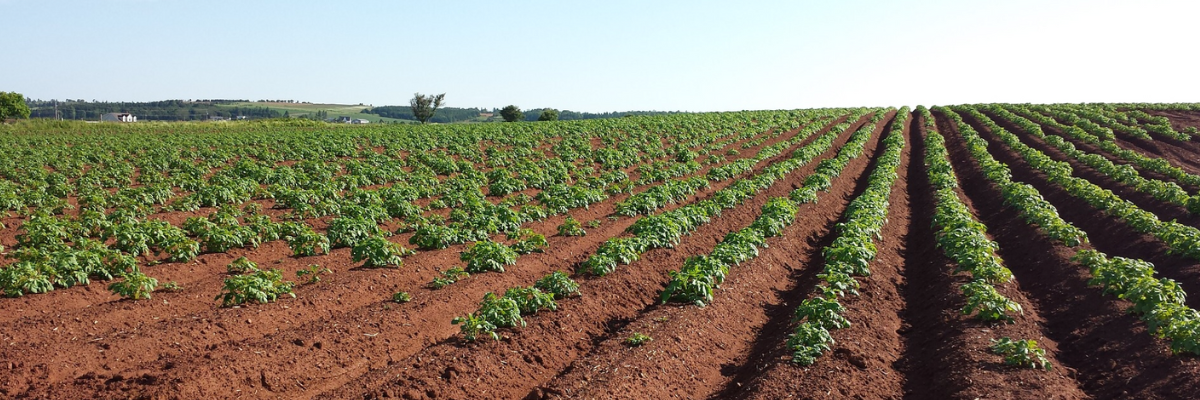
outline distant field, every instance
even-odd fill
[[[377,115],[360,113],[363,109],[371,108],[366,105],[324,104],[298,103],[272,102],[242,102],[230,104],[224,107],[232,108],[237,107],[267,107],[284,112],[288,112],[291,117],[297,117],[308,114],[312,114],[322,110],[326,111],[331,119],[344,116],[369,120],[373,123],[387,122],[413,123],[415,121],[381,117]]]

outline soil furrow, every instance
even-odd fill
[[[1046,154],[1055,160],[1067,162],[1071,167],[1075,176],[1083,178],[1128,200],[1145,210],[1155,214],[1163,221],[1177,220],[1184,224],[1195,225],[1200,222],[1200,216],[1191,215],[1183,206],[1169,203],[1155,198],[1151,195],[1124,184],[1071,157],[1037,137],[1002,119],[992,119],[1000,126],[1017,135],[1023,143]],[[967,115],[963,115],[964,120],[978,131],[986,128]],[[1044,131],[1051,132],[1065,138],[1065,134],[1050,126],[1041,126]]]
[[[1086,268],[1070,260],[1076,251],[1047,239],[1001,204],[997,194],[984,184],[966,184],[965,188],[991,212],[983,213],[989,224],[995,224],[1001,248],[1020,248],[1019,252],[1006,253],[1008,265],[1026,283],[1022,287],[1045,317],[1046,335],[1058,343],[1058,359],[1075,371],[1082,390],[1096,399],[1136,398],[1157,399],[1187,398],[1200,387],[1200,379],[1196,379],[1200,364],[1196,359],[1171,355],[1165,342],[1153,338],[1137,318],[1124,312],[1129,303],[1102,294],[1100,289],[1086,284],[1090,277]],[[1089,233],[1092,246],[1113,256],[1133,256],[1146,251],[1144,243],[1127,240],[1138,235],[1112,231],[1119,227],[1098,212],[1070,197],[1033,170],[1010,149],[1000,143],[987,130],[980,130],[980,135],[994,144],[988,149],[996,159],[1009,165],[1015,180],[1034,185],[1060,212],[1063,217]],[[975,181],[985,179],[975,171]]]
[[[234,249],[227,253],[204,255],[190,265],[190,273],[208,276],[208,285],[188,285],[193,288],[177,294],[160,294],[152,301],[134,302],[113,300],[77,313],[63,312],[15,321],[5,327],[2,339],[11,343],[22,343],[25,348],[44,348],[55,354],[35,361],[21,355],[27,353],[20,347],[7,346],[0,349],[0,358],[12,360],[18,368],[30,368],[10,375],[0,387],[20,387],[23,376],[44,375],[40,383],[48,384],[90,373],[105,377],[163,356],[144,352],[145,348],[166,348],[179,357],[190,353],[198,358],[218,348],[237,348],[256,341],[268,344],[282,330],[304,329],[309,324],[326,325],[352,325],[357,320],[344,317],[387,307],[383,302],[395,291],[405,290],[428,302],[451,301],[453,290],[436,291],[418,290],[444,269],[457,263],[457,252],[465,245],[457,245],[445,250],[420,252],[406,259],[406,271],[375,271],[360,269],[350,262],[349,249],[337,249],[327,255],[303,258],[283,266],[288,277],[304,264],[316,263],[337,271],[319,284],[298,288],[299,300],[235,309],[219,309],[212,299],[224,276],[224,265],[238,256],[267,253],[290,254],[290,250],[279,240],[255,249]],[[571,213],[582,221],[601,219],[606,223],[588,239],[550,238],[563,215],[534,223],[530,227],[549,236],[552,246],[565,247],[563,254],[577,254],[589,246],[595,247],[606,235],[617,234],[635,219],[626,217],[611,223],[604,219],[623,196],[605,201],[586,210],[576,210]],[[535,254],[522,258],[522,264],[545,265],[565,260]],[[791,137],[786,134],[744,152],[748,158],[763,147]],[[363,290],[379,294],[373,297],[352,295]],[[48,325],[56,328],[50,332],[34,331]],[[443,313],[448,311],[436,305],[432,310]],[[92,324],[101,320],[108,325]],[[197,322],[211,325],[198,327]]]
[[[878,156],[881,133],[887,124],[879,124],[861,156],[851,162],[839,176],[830,192],[821,194],[818,203],[801,206],[798,220],[777,240],[769,240],[770,246],[751,262],[733,268],[713,303],[703,308],[687,305],[670,305],[655,307],[602,344],[600,351],[575,361],[571,373],[560,376],[528,397],[619,398],[697,398],[709,396],[730,386],[732,378],[745,375],[742,371],[751,351],[775,346],[779,343],[765,343],[760,332],[771,329],[767,325],[788,322],[795,306],[803,297],[784,297],[788,294],[805,294],[800,288],[811,289],[820,270],[820,262],[797,262],[811,256],[820,258],[820,247],[834,239],[829,233],[851,199],[865,189],[867,181],[863,177]],[[638,348],[629,348],[620,342],[635,331],[649,335],[657,339]],[[862,347],[887,347],[873,343]],[[851,311],[848,317],[858,317]]]
[[[503,274],[481,274],[439,291],[413,290],[414,301],[403,306],[382,302],[393,291],[423,285],[427,280],[413,282],[407,287],[391,285],[371,290],[380,293],[379,298],[360,307],[327,314],[290,329],[281,329],[258,338],[235,338],[231,341],[163,356],[156,360],[106,372],[96,372],[95,377],[75,380],[75,386],[86,391],[108,392],[118,388],[138,388],[142,390],[163,390],[162,382],[173,382],[174,390],[193,396],[206,396],[205,387],[233,391],[233,386],[266,389],[273,395],[284,393],[298,397],[307,397],[336,387],[372,369],[381,368],[452,335],[455,330],[448,322],[456,313],[476,302],[486,292],[518,283],[528,284],[544,274],[583,261],[583,255],[595,249],[605,238],[620,234],[635,219],[624,218],[605,225],[582,238],[552,238],[552,248],[545,253],[523,257],[518,266]],[[585,211],[588,221],[611,213],[613,204],[611,200]],[[154,371],[155,380],[148,383],[132,380],[109,382],[113,376],[141,375],[141,371]],[[230,320],[239,325],[256,318],[249,309],[223,311],[237,314]],[[243,382],[242,376],[261,373],[261,379]],[[731,180],[714,185],[707,193],[730,184]],[[178,369],[159,372],[164,365],[177,365]],[[439,266],[436,261],[413,263],[425,266]],[[767,160],[757,166],[759,170],[773,160]],[[200,376],[185,371],[206,371]],[[283,381],[284,376],[302,378]],[[286,302],[271,306],[286,308]],[[292,365],[274,365],[287,360]],[[427,270],[430,279],[436,270]],[[454,248],[436,253],[445,254]]]
[[[1003,205],[1001,192],[991,185],[968,150],[956,127],[939,115],[939,129],[946,138],[946,146],[960,181],[958,192],[979,220],[988,227],[988,233],[999,246],[997,253],[1014,273],[1014,278],[1011,282],[996,286],[997,290],[1006,297],[1022,306],[1024,310],[1013,323],[987,326],[972,319],[972,333],[961,337],[967,338],[969,357],[976,365],[979,371],[964,376],[973,387],[955,395],[960,398],[996,397],[998,392],[1007,394],[998,397],[1075,398],[1086,398],[1090,395],[1082,391],[1070,364],[1065,364],[1059,358],[1059,345],[1042,327],[1045,323],[1041,310],[1043,306],[1029,291],[1053,283],[1044,281],[1044,276],[1028,273],[1029,266],[1039,262],[1044,253],[1030,251],[1029,240],[1048,247],[1051,242],[1022,220],[1015,209]],[[989,353],[990,340],[1003,338],[1036,340],[1054,367],[1051,371],[1034,370],[1004,366],[1000,356]],[[970,364],[959,368],[972,368]]]
[[[668,271],[680,265],[686,257],[707,252],[728,232],[753,220],[759,208],[771,195],[790,191],[796,178],[809,169],[800,168],[736,208],[725,212],[682,240],[674,249],[650,250],[639,260],[604,277],[586,278],[581,281],[582,296],[554,312],[536,315],[530,319],[528,327],[505,333],[510,338],[500,342],[487,341],[465,344],[456,339],[428,348],[385,370],[378,371],[325,396],[330,398],[367,396],[384,398],[400,396],[459,397],[482,396],[464,383],[480,379],[478,388],[486,388],[488,398],[511,398],[524,396],[537,385],[552,378],[578,358],[591,352],[595,343],[603,343],[604,335],[611,334],[614,321],[631,321],[654,307]],[[865,117],[841,135],[834,145],[840,147],[858,125],[864,121]]]
[[[335,250],[329,255],[295,258],[281,239],[263,244],[260,248],[238,248],[222,253],[203,254],[188,263],[169,263],[148,267],[145,271],[162,282],[175,281],[185,288],[181,293],[165,295],[181,300],[169,308],[176,314],[212,307],[212,303],[206,300],[216,295],[223,278],[224,266],[238,257],[245,256],[253,260],[285,260],[281,264],[267,266],[273,268],[283,268],[289,277],[296,270],[315,263],[339,272],[350,270],[357,265],[350,261],[348,249]],[[106,322],[110,319],[120,320],[125,317],[113,315],[122,311],[123,307],[112,307],[112,303],[120,298],[105,289],[107,283],[95,282],[91,285],[59,289],[47,293],[0,301],[0,325],[26,316],[23,310],[54,310],[59,314],[71,312],[67,319],[76,318]],[[739,155],[729,157],[725,164],[740,159],[751,157],[764,147],[788,139],[790,135],[784,134],[748,149],[741,149],[742,144],[769,134],[769,131],[750,138],[733,141],[720,150],[738,149]],[[178,227],[188,217],[209,215],[216,208],[204,208],[191,212],[156,213],[147,218],[164,220]],[[549,235],[561,220],[562,216],[549,218],[549,223],[530,223],[528,227]],[[264,212],[278,221],[288,211],[274,208],[275,200],[261,200],[256,202],[264,206]],[[5,237],[1,242],[10,248],[16,243],[12,237],[20,226],[18,218],[14,223],[6,223]],[[306,220],[319,232],[324,232],[331,217],[322,217]],[[155,305],[143,304],[136,312],[166,314],[155,310],[147,310]],[[411,232],[394,236],[392,240],[406,244]],[[348,285],[356,283],[344,276],[327,278]],[[607,200],[612,204],[628,198],[629,194],[620,194]],[[622,169],[634,179],[637,175],[637,165]],[[539,190],[531,188],[518,192],[533,197]],[[661,183],[652,183],[635,188],[636,193]],[[714,166],[707,166],[696,172],[701,176]],[[187,298],[201,298],[200,304],[191,304]],[[462,244],[452,248],[450,252],[461,249]],[[653,162],[667,157],[645,161]]]
[[[1074,197],[1059,186],[1047,180],[1044,174],[1029,167],[1021,157],[1001,142],[991,132],[969,116],[964,116],[964,121],[971,125],[992,144],[989,148],[996,159],[1009,165],[1014,174],[1014,179],[1033,185],[1049,201],[1054,204],[1062,218],[1088,233],[1091,246],[1110,255],[1141,259],[1154,263],[1161,276],[1177,280],[1186,288],[1200,287],[1200,263],[1180,256],[1170,254],[1167,246],[1153,236],[1140,233],[1121,220],[1109,216],[1082,200]],[[1014,126],[1006,126],[1011,132],[1022,137],[1033,136]],[[1200,306],[1200,298],[1188,299],[1188,305],[1192,307]],[[1061,153],[1045,153],[1060,160],[1064,157]],[[1076,175],[1094,182],[1087,174]],[[1024,174],[1017,178],[1019,169]],[[1077,170],[1081,172],[1087,172],[1091,169]]]

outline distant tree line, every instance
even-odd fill
[[[468,108],[440,107],[428,122],[441,123],[459,122],[478,119],[480,114],[488,111],[481,108]],[[367,114],[374,114],[382,117],[417,121],[413,114],[411,106],[381,106],[362,110],[361,112]]]
[[[217,99],[191,100],[168,100],[148,102],[110,102],[88,101],[81,99],[53,100],[36,100],[26,98],[26,103],[30,109],[30,118],[38,118],[76,120],[99,120],[101,115],[115,112],[130,113],[138,117],[138,121],[176,121],[205,120],[213,117],[232,118],[243,116],[249,119],[278,118],[287,116],[284,111],[265,107],[233,107],[229,104],[247,103],[247,100]],[[481,114],[488,113],[493,114],[490,120],[501,121],[500,109],[441,107],[428,122],[445,123],[480,120]],[[657,115],[682,113],[678,111],[637,111],[592,113],[561,110],[558,114],[557,120],[574,120],[623,117],[629,115]],[[382,117],[416,121],[410,106],[382,106],[361,110],[366,114],[373,114]],[[551,107],[523,110],[522,121],[537,121]],[[328,119],[328,112],[318,111],[312,115],[304,115],[309,118]]]
[[[557,111],[557,120],[575,120],[609,118],[618,118],[631,115],[660,115],[685,113],[680,111],[634,111],[595,113],[570,111],[571,110],[557,110],[549,108],[534,108],[536,109],[521,110],[523,114],[522,119],[526,121],[538,121],[545,110]],[[436,113],[428,122],[447,123],[477,120],[481,113],[489,113],[493,115],[492,120],[500,120],[501,108],[494,108],[490,110],[483,108],[465,108],[443,107],[438,109]],[[410,106],[380,106],[361,110],[362,113],[377,115],[383,117],[410,120],[415,120]]]
[[[31,118],[46,118],[51,119],[60,118],[68,120],[99,120],[102,114],[118,112],[134,114],[140,121],[175,121],[204,120],[213,117],[231,118],[243,116],[249,119],[275,118],[284,117],[282,112],[266,107],[230,107],[226,105],[246,101],[242,100],[196,100],[192,101],[176,100],[169,100],[149,102],[90,102],[82,100],[36,100],[26,99],[27,103],[31,109]]]
[[[619,118],[627,116],[638,116],[661,115],[687,113],[682,111],[635,111],[613,112],[598,113],[580,112],[565,110],[557,110],[549,108],[535,108],[533,109],[524,110],[524,121],[538,121],[544,111],[557,111],[557,120],[579,120],[590,119],[613,118]]]

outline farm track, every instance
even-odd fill
[[[591,231],[583,238],[553,238],[549,252],[522,257],[520,265],[503,274],[481,274],[437,292],[421,288],[442,268],[456,263],[458,246],[408,257],[405,264],[417,265],[396,271],[356,271],[349,263],[348,249],[335,250],[329,257],[337,272],[309,293],[300,292],[300,300],[234,310],[215,309],[208,295],[199,295],[197,302],[222,335],[216,339],[152,359],[137,359],[114,366],[77,369],[73,374],[63,374],[63,379],[85,377],[74,382],[75,389],[108,393],[123,389],[152,392],[165,386],[188,397],[231,396],[229,388],[249,385],[276,396],[280,393],[311,394],[334,388],[374,368],[379,368],[453,334],[457,330],[447,321],[475,303],[485,293],[517,283],[528,284],[554,269],[568,269],[607,238],[619,234],[636,218],[623,218]],[[110,345],[134,357],[145,346],[160,347],[172,333],[183,331],[204,338],[207,332],[195,332],[195,323],[189,319],[156,327],[160,334],[139,336],[142,341],[130,346]],[[571,213],[584,222],[611,214],[616,198]],[[385,304],[384,299],[397,290],[409,290],[414,296],[414,302],[402,306]],[[55,397],[75,397],[63,388],[32,388],[26,393],[32,397],[48,389]],[[560,217],[535,224],[534,229],[551,233]],[[789,133],[742,152],[750,156],[763,147],[791,137]],[[280,376],[302,376],[306,378],[283,382]],[[713,191],[735,180],[714,184]],[[355,296],[356,292],[374,293],[378,296]],[[347,283],[337,278],[358,275]],[[319,257],[307,257],[304,262],[321,261]],[[131,379],[149,375],[155,378]],[[756,168],[770,164],[766,160]]]
[[[791,306],[803,300],[816,282],[816,274],[820,272],[820,249],[831,240],[833,227],[851,199],[865,189],[864,171],[881,150],[879,142],[887,124],[881,123],[876,127],[861,156],[857,158],[840,174],[829,192],[820,194],[818,203],[801,205],[797,220],[778,238],[768,239],[769,246],[754,259],[731,269],[728,279],[714,296],[716,301],[702,308],[691,305],[670,305],[654,306],[601,343],[592,354],[577,360],[562,374],[527,397],[610,398],[700,398],[717,395],[732,384],[732,379],[757,373],[756,365],[746,363],[762,350],[779,347],[787,337],[761,334],[786,329],[793,313]],[[634,332],[648,334],[656,340],[636,348],[630,348],[621,342]],[[794,182],[799,182],[814,169],[815,164],[809,164]],[[770,197],[787,195],[773,192]]]
[[[1020,252],[1005,253],[1008,265],[1016,276],[1026,278],[1024,288],[1045,317],[1046,335],[1058,343],[1058,359],[1074,371],[1084,392],[1096,399],[1138,398],[1157,399],[1187,398],[1200,389],[1200,362],[1192,358],[1172,356],[1164,342],[1153,338],[1140,320],[1124,311],[1129,303],[1102,294],[1101,289],[1087,285],[1090,275],[1086,268],[1069,260],[1074,251],[1047,239],[1022,221],[1011,210],[1001,210],[999,193],[973,181],[984,182],[984,178],[976,172],[959,178],[980,202],[990,211],[981,215],[997,237],[1001,248],[1020,248]],[[1186,266],[1196,269],[1194,264],[1165,255],[1161,244],[1151,240],[1128,240],[1142,236],[1120,222],[1104,215],[1050,183],[986,130],[977,127],[981,135],[991,143],[989,150],[996,159],[1009,165],[1015,180],[1033,185],[1057,208],[1063,218],[1088,232],[1092,247],[1112,255],[1139,258],[1154,262],[1161,275],[1179,280],[1185,288],[1200,287],[1200,282],[1183,279],[1179,272]],[[961,147],[960,140],[956,139],[954,147]],[[1020,135],[1028,135],[1020,131],[1012,131]],[[1161,261],[1176,261],[1172,265]]]
[[[509,333],[510,338],[500,342],[485,341],[466,345],[457,340],[450,340],[428,348],[389,368],[323,397],[328,398],[356,397],[379,398],[424,396],[442,398],[462,398],[476,396],[499,398],[539,397],[534,388],[571,368],[572,363],[605,346],[626,327],[662,307],[657,306],[658,295],[665,282],[667,270],[676,269],[689,256],[706,253],[728,232],[748,224],[757,216],[759,208],[771,197],[787,194],[799,177],[803,177],[818,161],[814,161],[807,166],[798,169],[734,209],[726,211],[681,240],[680,244],[672,248],[647,251],[640,259],[606,276],[580,280],[582,296],[563,302],[558,311],[539,314],[529,319],[529,326]],[[841,147],[853,131],[865,121],[865,116],[839,136],[833,147]],[[833,157],[832,149],[821,158]]]

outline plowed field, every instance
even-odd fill
[[[0,282],[0,398],[32,399],[365,398],[646,398],[1191,399],[1200,389],[1200,299],[1182,294],[1200,287],[1200,136],[1200,112],[1187,105],[1145,107],[975,105],[931,109],[839,109],[707,114],[592,121],[413,127],[326,127],[248,124],[31,129],[9,128],[0,165],[4,257]],[[454,318],[485,315],[484,295],[532,285],[557,270],[579,283],[578,294],[556,298],[556,307],[522,313],[515,327],[496,327],[470,341]],[[240,274],[226,268],[241,256],[295,284],[273,301],[224,304],[217,299]],[[439,287],[433,283],[490,243],[517,249],[534,234],[546,237],[545,247]],[[1078,244],[1054,238],[1006,188],[1009,182],[1031,188],[1053,216],[1087,234]],[[956,196],[990,244],[955,248],[940,216]],[[1034,340],[1048,366],[1009,365],[992,347],[998,339]],[[839,252],[863,223],[851,211],[869,203],[886,210],[854,256]],[[989,320],[978,309],[966,311],[980,282],[1014,307]],[[1012,277],[991,279],[961,264],[962,253],[991,254]],[[363,260],[369,236],[408,248],[383,266]],[[158,281],[150,298],[131,299],[108,288],[142,274]],[[329,240],[331,249],[304,256],[293,253],[301,227]],[[1078,255],[1097,254],[1150,268],[1109,273]],[[849,326],[797,314],[823,298]],[[722,258],[737,234],[760,235],[735,263]],[[955,182],[939,181],[936,159],[941,136]],[[836,290],[838,267],[852,262],[857,289]],[[633,260],[604,258],[618,243],[635,243]],[[1080,193],[1083,180],[1112,196],[1106,204]],[[800,331],[811,327],[830,337],[802,346]],[[231,229],[238,243],[220,249],[218,229]],[[800,349],[818,349],[812,363],[801,362]],[[317,265],[318,283],[296,274]],[[559,233],[576,220],[586,235]],[[1032,151],[1069,168],[1055,171]],[[342,228],[366,220],[365,234]],[[196,245],[196,254],[180,254],[180,243]],[[164,221],[169,232],[154,231],[150,221]],[[399,291],[412,300],[393,301]]]

